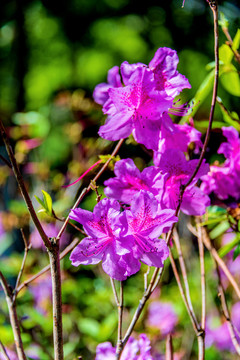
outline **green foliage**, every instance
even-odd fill
[[[52,208],[52,199],[51,197],[46,191],[42,190],[43,196],[43,201],[37,196],[35,195],[36,200],[37,200],[42,207],[38,212],[45,212],[47,215],[52,216],[53,209]]]

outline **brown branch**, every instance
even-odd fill
[[[172,335],[170,334],[168,334],[166,340],[166,360],[172,360],[174,359],[173,348],[172,339]]]
[[[116,155],[124,141],[124,139],[121,139],[117,144],[111,155],[104,165],[102,167],[94,178],[90,183],[87,188],[84,188],[76,201],[72,209],[73,210],[77,207],[90,190],[91,190],[92,186],[92,181],[95,182],[96,182],[105,170],[114,156]],[[69,219],[69,215],[68,215],[65,221],[56,238],[57,240],[58,241],[59,241],[68,223]]]
[[[16,293],[19,293],[23,288],[27,286],[33,281],[45,273],[50,270],[50,265],[48,265],[45,267],[40,271],[36,274],[32,276],[32,277],[25,281],[21,284],[20,284],[16,290]],[[79,242],[79,238],[78,240],[77,238],[61,252],[60,256],[60,260],[61,260],[76,246]]]
[[[36,227],[46,247],[48,248],[52,245],[51,244],[38,218],[35,211],[31,200],[28,192],[25,185],[17,163],[4,127],[2,122],[0,119],[0,131],[11,163],[14,174],[23,197],[27,206],[29,212]]]
[[[215,261],[216,268],[218,277],[219,285],[218,283],[219,299],[220,297],[223,313],[223,314],[227,322],[228,327],[232,342],[236,351],[239,356],[240,354],[240,346],[237,340],[234,330],[234,326],[232,323],[228,308],[227,303],[225,297],[223,286],[221,280],[221,276],[217,262]]]
[[[0,154],[0,158],[11,170],[12,168],[11,163],[3,156]]]
[[[176,246],[177,251],[178,255],[179,261],[180,266],[183,279],[183,281],[186,293],[186,297],[192,317],[193,317],[196,324],[198,323],[196,318],[192,304],[190,293],[190,291],[188,281],[186,268],[185,263],[183,256],[180,242],[178,234],[175,228],[173,234],[174,234],[173,239]]]
[[[182,199],[183,194],[185,190],[191,183],[195,177],[201,166],[206,152],[210,136],[212,126],[215,107],[216,103],[218,83],[219,77],[219,43],[218,20],[218,7],[217,0],[213,0],[215,1],[209,1],[209,5],[213,13],[214,25],[214,41],[215,63],[215,73],[212,98],[211,105],[211,107],[209,117],[209,122],[202,150],[200,156],[199,161],[192,175],[188,181],[184,186],[183,184],[182,190],[180,194],[180,199]]]
[[[114,279],[113,280],[110,276],[110,280],[113,291],[114,296],[115,300],[117,306],[119,307],[119,301],[117,293],[115,284]]]
[[[204,360],[205,358],[205,337],[206,317],[206,285],[205,274],[204,253],[203,236],[201,227],[198,227],[198,242],[199,252],[200,264],[201,284],[201,290],[202,306],[201,323],[201,327],[202,331],[201,336],[198,337],[199,353],[199,360]],[[201,218],[196,218],[196,220],[198,224],[201,222]]]
[[[185,294],[182,286],[180,278],[175,261],[171,252],[170,250],[169,256],[173,271],[174,275],[178,285],[180,293],[186,308],[190,318],[196,335],[199,336],[200,328],[199,330],[199,325],[197,322],[195,317],[193,317],[191,311]]]
[[[15,288],[13,292],[13,302],[15,302],[16,301],[17,289],[19,285],[24,269],[27,256],[29,251],[31,247],[31,244],[28,244],[27,240],[23,231],[23,229],[19,229],[21,230],[21,232],[24,242],[25,247],[24,252],[24,254],[21,267],[16,281]]]
[[[1,341],[0,339],[0,347],[2,350],[4,358],[4,360],[11,360],[8,355],[6,350],[2,342]]]
[[[61,286],[61,272],[60,268],[59,247],[59,242],[55,242],[55,238],[51,238],[52,244],[51,248],[48,251],[50,262],[51,273],[52,283],[52,297],[53,319],[53,329],[54,351],[54,360],[64,360],[63,349],[63,345],[62,322],[62,309]]]
[[[240,289],[232,274],[231,273],[222,259],[221,259],[216,250],[213,246],[211,242],[205,227],[202,227],[202,231],[203,237],[202,237],[204,245],[208,249],[212,256],[215,261],[216,261],[218,265],[222,270],[232,285],[239,299],[240,299]]]
[[[27,358],[24,352],[24,350],[21,335],[19,321],[17,315],[15,303],[13,301],[13,295],[11,290],[7,283],[6,279],[5,278],[1,272],[0,273],[0,282],[4,291],[5,296],[9,312],[10,321],[13,332],[16,349],[19,360],[27,360]]]
[[[124,282],[120,281],[120,294],[118,308],[118,335],[117,344],[116,355],[116,359],[119,359],[119,354],[121,354],[122,350],[122,329],[123,311],[123,283]]]

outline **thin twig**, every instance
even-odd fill
[[[0,154],[0,158],[11,170],[12,168],[11,163],[4,157]]]
[[[11,147],[10,143],[3,125],[2,121],[0,119],[0,131],[11,163],[14,174],[21,192],[27,206],[29,212],[36,227],[46,247],[48,248],[52,245],[51,244],[38,218],[35,211],[31,200],[28,192],[24,183],[24,181],[19,169],[17,162]]]
[[[204,244],[211,254],[213,258],[217,263],[218,265],[222,270],[232,285],[239,299],[240,299],[240,289],[236,281],[226,265],[222,259],[221,259],[216,250],[213,246],[211,242],[205,227],[202,227],[203,241]]]
[[[203,237],[202,233],[202,229],[199,225],[198,230],[198,242],[199,252],[200,264],[201,284],[201,292],[202,304],[201,323],[202,334],[198,337],[199,357],[199,360],[204,360],[205,358],[205,336],[206,316],[206,289],[205,274],[204,253]],[[201,218],[196,218],[196,222],[199,223],[201,222]]]
[[[16,301],[17,289],[19,285],[24,269],[27,256],[29,251],[31,247],[31,244],[28,244],[27,240],[23,231],[23,229],[20,229],[24,242],[25,247],[24,252],[24,254],[21,267],[16,281],[15,288],[13,292],[13,302],[15,302]]]
[[[94,178],[90,183],[87,188],[84,188],[76,201],[72,209],[73,210],[77,207],[86,195],[91,189],[92,185],[91,186],[92,182],[96,182],[105,170],[114,156],[116,155],[124,141],[124,139],[121,139],[117,144],[111,155],[104,165],[102,167]],[[68,215],[57,236],[56,238],[58,242],[59,241],[68,223],[69,219],[69,215]]]
[[[43,269],[33,276],[19,285],[16,291],[16,293],[19,293],[23,288],[27,286],[33,281],[45,273],[50,270],[50,265],[48,265],[43,268]],[[61,253],[60,256],[60,260],[62,260],[75,246],[79,243],[79,239],[75,238],[72,243],[65,248]]]
[[[8,355],[6,350],[2,342],[1,341],[0,339],[0,347],[2,350],[4,358],[4,360],[11,360]]]
[[[119,306],[119,301],[116,288],[115,284],[114,279],[113,280],[110,276],[110,280],[113,291],[114,296],[115,300],[117,306]]]
[[[64,360],[63,349],[63,344],[62,321],[62,309],[61,286],[61,272],[60,268],[59,247],[59,242],[56,242],[55,238],[51,238],[52,244],[51,248],[48,251],[50,262],[51,273],[52,283],[52,297],[53,319],[53,329],[54,351],[54,360]]]
[[[199,326],[195,318],[196,317],[193,317],[185,294],[182,286],[180,278],[175,261],[171,252],[171,250],[169,256],[173,271],[174,275],[178,285],[180,293],[182,297],[183,301],[185,305],[190,318],[196,335],[199,336]]]
[[[178,255],[179,261],[180,266],[183,279],[184,286],[185,288],[187,301],[189,306],[189,309],[194,319],[195,323],[198,323],[196,318],[192,304],[190,293],[189,285],[188,281],[186,268],[185,263],[183,256],[180,242],[178,234],[175,227],[173,234],[173,239],[176,246],[177,251]]]
[[[202,310],[201,323],[201,327],[204,331],[205,330],[206,320],[206,288],[205,273],[204,254],[203,236],[202,229],[199,225],[198,228],[198,241],[199,251],[200,265],[201,281],[201,285],[202,305]],[[198,225],[201,222],[201,218],[196,218],[196,221]]]
[[[124,299],[123,294],[123,283],[124,282],[120,281],[120,293],[118,309],[118,333],[117,346],[116,355],[116,359],[119,359],[118,354],[120,354],[122,350],[122,329],[123,311],[123,303]]]
[[[171,334],[168,334],[166,340],[166,360],[172,360],[174,359],[173,355],[173,351],[172,336]]]
[[[0,273],[0,282],[4,291],[5,296],[9,312],[10,321],[13,332],[16,349],[19,360],[27,360],[24,350],[21,335],[19,321],[17,316],[15,303],[13,301],[13,295],[11,290],[7,283],[6,279],[5,278],[1,272]]]
[[[214,1],[209,0],[209,5],[213,13],[214,27],[214,41],[215,63],[215,72],[213,90],[211,105],[210,113],[209,118],[209,122],[204,142],[202,150],[200,156],[199,161],[192,175],[186,184],[182,186],[182,190],[180,194],[180,198],[181,200],[185,189],[189,186],[195,177],[201,166],[206,152],[210,136],[213,121],[213,117],[216,103],[218,83],[219,77],[219,43],[218,20],[218,7],[217,0],[212,0]]]
[[[144,293],[147,289],[148,283],[148,275],[150,271],[150,266],[148,266],[147,270],[144,274]]]
[[[223,314],[227,322],[228,327],[232,342],[236,351],[239,356],[240,354],[240,346],[237,340],[234,330],[234,326],[232,323],[228,308],[226,301],[222,283],[221,280],[221,276],[217,262],[215,261],[216,268],[219,282],[218,287],[219,295],[219,299],[220,297],[223,313]]]

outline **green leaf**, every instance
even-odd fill
[[[224,257],[226,255],[238,244],[240,239],[239,240],[239,236],[236,236],[232,241],[222,247],[218,252],[220,257]]]
[[[222,222],[215,227],[209,234],[210,238],[213,239],[214,239],[223,234],[230,226],[229,227],[229,223],[228,221],[224,221]]]
[[[215,70],[212,70],[206,77],[200,86],[191,102],[195,103],[192,111],[191,114],[183,117],[182,118],[180,122],[182,124],[186,123],[189,119],[189,118],[194,116],[199,108],[203,102],[207,97],[212,89],[214,80],[214,76]]]
[[[227,18],[226,17],[223,12],[220,12],[220,15],[219,24],[222,28],[226,28],[227,29],[229,25],[229,22]]]
[[[233,57],[233,53],[229,46],[225,44],[223,44],[219,49],[219,60],[225,64],[227,64],[227,65],[231,63]]]
[[[221,80],[222,85],[226,91],[227,91],[232,95],[236,96],[240,96],[240,81],[238,73],[236,68],[231,64],[230,65],[224,66],[222,69],[222,73],[220,77],[220,82]]]
[[[51,197],[46,191],[42,190],[43,196],[43,201],[37,196],[35,195],[36,200],[39,202],[42,207],[43,208],[38,211],[40,212],[44,211],[45,212],[50,216],[52,216],[52,201]]]
[[[233,50],[238,50],[238,49],[240,45],[240,29],[238,29],[236,34],[233,40],[233,44],[232,46]]]
[[[240,254],[240,242],[235,249],[234,252],[233,256],[233,260],[235,260]]]

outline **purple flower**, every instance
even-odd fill
[[[173,99],[185,88],[192,88],[185,76],[179,74],[177,70],[176,71],[179,60],[177,54],[177,52],[169,48],[163,47],[165,48],[159,48],[156,52],[153,58],[149,64],[149,68],[153,71],[156,84],[156,90],[160,92],[166,94]]]
[[[158,190],[156,187],[156,182],[158,187],[162,188],[164,185],[164,178],[159,172],[159,168],[151,166],[146,168],[141,172],[139,170],[135,165],[132,159],[124,159],[116,162],[114,170],[115,178],[111,178],[105,181],[104,184],[106,187],[104,191],[107,196],[115,199],[121,201],[126,204],[130,204],[135,194],[139,193],[140,190],[144,190],[152,192],[156,195],[158,194]]]
[[[186,184],[192,175],[198,163],[198,160],[193,160],[187,161],[183,153],[177,150],[169,149],[161,157],[159,161],[155,159],[155,165],[157,165],[162,173],[166,173],[167,176],[164,187],[160,195],[161,207],[176,209],[178,205],[180,196],[181,186]],[[204,194],[195,184],[199,178],[208,172],[209,167],[204,160],[196,176],[191,183],[186,189],[183,195],[182,203],[180,209],[185,213],[189,215],[201,215],[205,213],[206,207],[210,205],[209,197]]]
[[[173,332],[174,328],[178,321],[178,319],[177,315],[174,310],[173,306],[169,303],[162,303],[158,301],[154,301],[149,305],[148,312],[147,325],[151,327],[153,327],[159,329],[162,336],[165,336]]]
[[[49,308],[49,305],[51,301],[52,297],[52,283],[50,274],[39,278],[32,284],[29,287],[30,292],[33,294],[35,307],[40,313],[45,314]]]
[[[85,210],[79,209],[72,210],[70,213],[70,218],[82,224],[85,232],[89,236],[83,239],[77,247],[72,252],[70,258],[74,266],[82,265],[96,264],[102,261],[103,270],[111,277],[120,281],[124,280],[129,276],[137,272],[140,267],[139,261],[133,257],[132,252],[131,245],[124,241],[121,235],[121,227],[120,219],[122,216],[120,213],[120,205],[116,200],[102,199],[95,207],[93,213]]]
[[[18,360],[18,357],[16,353],[9,349],[5,347],[7,354],[10,360]],[[4,356],[3,354],[4,353],[0,353],[0,360],[6,360],[5,354]]]
[[[155,157],[155,166],[148,167],[141,172],[136,167],[133,161],[130,159],[121,160],[116,163],[114,170],[116,177],[108,180],[103,183],[106,185],[105,194],[110,197],[117,199],[127,204],[131,202],[133,196],[141,190],[151,192],[164,209],[176,209],[178,205],[180,195],[181,185],[186,184],[196,167],[198,160],[193,160],[187,161],[183,153],[177,150],[169,149],[159,158]],[[204,162],[194,180],[184,192],[183,199],[181,206],[181,210],[185,213],[191,215],[201,215],[205,213],[206,208],[210,203],[209,198],[195,185],[199,177],[208,172],[209,166]]]
[[[215,327],[213,326],[214,318],[212,317],[207,320],[206,333],[206,346],[209,347],[212,345],[215,345],[217,349],[221,351],[225,350],[233,352],[235,352],[235,348],[234,348],[226,321],[220,325]],[[231,316],[232,322],[234,326],[239,333],[240,329],[240,302],[237,303],[232,306]],[[238,341],[240,340],[239,336],[237,332],[235,332],[236,337]]]
[[[98,85],[95,87],[93,95],[95,102],[101,105],[105,105],[104,104],[108,99],[109,98],[108,94],[108,90],[111,88],[116,87],[120,87],[122,86],[121,79],[119,72],[119,66],[115,66],[109,70],[108,73],[108,83],[102,83]]]
[[[160,131],[158,147],[157,151],[154,151],[154,162],[157,163],[159,162],[162,155],[166,150],[171,149],[177,149],[183,152],[187,152],[189,143],[194,143],[197,151],[202,146],[201,137],[201,133],[193,127],[186,124],[182,125],[174,124],[168,114],[164,113],[162,116],[161,127],[161,131]]]
[[[158,238],[163,232],[167,232],[178,219],[174,214],[174,210],[159,210],[159,206],[153,194],[152,193],[141,190],[138,194],[134,195],[131,205],[131,210],[127,210],[123,213],[122,222],[127,229],[125,236],[127,242],[131,247],[135,258],[139,259],[144,263],[150,266],[162,267],[164,260],[168,257],[169,253],[168,247],[164,240]]]
[[[174,97],[179,94],[182,89],[191,87],[188,81],[183,75],[178,73],[176,69],[178,62],[178,58],[176,52],[167,48],[159,48],[151,62],[148,67],[142,63],[134,64],[129,64],[125,61],[121,66],[121,75],[125,86],[121,86],[119,79],[116,80],[116,73],[114,76],[115,81],[109,81],[109,85],[105,84],[101,84],[97,86],[94,92],[94,96],[97,102],[103,104],[103,112],[108,115],[105,125],[101,126],[99,131],[99,135],[104,138],[113,141],[128,137],[132,132],[136,141],[143,144],[150,149],[158,150],[158,145],[162,122],[161,117],[164,112],[168,112],[172,107]]]
[[[74,266],[92,264],[96,264],[102,261],[103,270],[112,278],[122,281],[139,270],[141,265],[139,260],[150,266],[163,267],[163,262],[168,256],[169,252],[166,243],[158,238],[162,233],[168,231],[172,224],[177,221],[173,210],[159,210],[157,202],[152,194],[142,190],[134,196],[131,203],[131,210],[125,210],[120,215],[120,205],[116,200],[102,199],[95,207],[93,213],[80,209],[72,210],[70,214],[70,218],[77,221],[83,225],[85,231],[88,235],[72,252],[70,258]]]
[[[125,347],[121,356],[121,360],[154,360],[151,354],[151,346],[149,340],[145,334],[139,334],[139,340],[137,340],[132,337],[130,337]],[[96,349],[96,355],[95,360],[115,360],[116,354],[116,348],[113,347],[110,342],[104,342],[106,343],[99,344]]]
[[[33,232],[30,235],[30,241],[32,245],[32,248],[37,249],[41,249],[45,250],[46,248],[40,235],[36,228],[35,228]],[[60,229],[56,224],[52,223],[42,223],[43,228],[46,233],[48,237],[56,237]],[[62,247],[65,245],[69,242],[69,235],[65,232],[60,241],[60,246]]]

